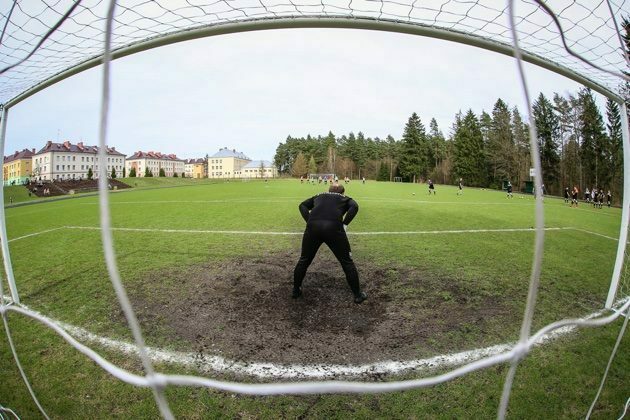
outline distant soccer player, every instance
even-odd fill
[[[436,194],[434,185],[431,179],[428,180],[429,195],[431,195],[431,193]]]
[[[564,202],[567,203],[569,202],[569,188],[567,187],[565,187],[564,192]],[[572,202],[571,204],[573,204]]]
[[[457,195],[459,195],[463,194],[463,182],[461,176],[458,183],[458,190]]]
[[[585,191],[584,199],[586,203],[589,203],[590,201],[590,192],[588,188],[588,186]]]
[[[607,205],[609,209],[611,207],[612,197],[610,190],[608,190],[607,193]]]
[[[574,207],[578,207],[578,197],[579,191],[576,185],[573,189],[572,192],[572,196],[571,207],[576,206]]]
[[[512,194],[513,189],[512,185],[510,181],[508,181],[507,188],[507,198],[513,198],[513,192]]]
[[[354,295],[354,302],[358,304],[367,299],[367,295],[361,291],[357,269],[352,259],[350,245],[346,233],[347,227],[357,214],[359,208],[357,203],[351,198],[344,195],[345,189],[340,185],[330,185],[329,192],[319,194],[304,201],[299,206],[299,211],[307,224],[302,239],[301,255],[294,271],[294,283],[292,295],[294,299],[302,297],[302,283],[308,268],[322,243],[326,243],[342,266],[347,281]]]

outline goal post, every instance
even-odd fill
[[[164,25],[162,34],[134,38],[128,34],[143,33],[142,20],[125,23],[123,18],[113,19],[116,0],[112,0],[105,30],[99,29],[103,22],[101,17],[82,27],[81,19],[73,20],[82,36],[95,30],[106,38],[104,52],[95,53],[89,49],[81,55],[55,46],[44,46],[24,70],[12,70],[14,66],[1,57],[22,57],[21,51],[37,51],[59,26],[50,22],[49,31],[37,44],[21,44],[13,50],[0,42],[0,101],[3,105],[0,124],[0,148],[4,154],[8,113],[9,109],[37,92],[84,70],[103,64],[103,80],[100,149],[101,159],[105,158],[109,73],[110,60],[161,46],[203,37],[260,30],[290,28],[341,28],[375,30],[423,36],[450,41],[516,57],[519,66],[525,61],[567,77],[619,103],[621,109],[624,163],[624,189],[622,215],[616,258],[605,307],[612,308],[618,292],[626,257],[630,211],[630,143],[626,105],[623,100],[610,86],[616,79],[598,72],[586,64],[557,48],[558,39],[545,40],[532,35],[527,42],[540,42],[539,48],[528,44],[522,51],[518,46],[518,33],[511,42],[504,36],[505,26],[497,24],[497,17],[488,18],[482,26],[468,32],[467,22],[454,24],[442,16],[442,10],[431,12],[431,8],[380,0],[380,12],[352,9],[351,3],[344,3],[333,12],[327,11],[328,2],[322,4],[321,11],[311,12],[313,5],[303,0],[292,0],[293,12],[275,11],[271,5],[261,7],[242,4],[231,9],[243,12],[244,18],[229,18],[220,11],[204,10],[206,19],[183,28],[169,25],[155,17],[146,19],[153,28]],[[534,334],[530,334],[542,259],[544,231],[542,202],[539,194],[536,204],[535,255],[533,259],[526,310],[518,345],[511,344],[499,353],[466,363],[446,373],[427,378],[376,383],[356,381],[295,382],[273,383],[236,383],[196,376],[173,375],[156,373],[144,343],[138,323],[119,276],[111,231],[105,171],[102,165],[99,186],[102,243],[109,275],[134,337],[144,368],[144,375],[134,375],[115,365],[102,363],[102,358],[72,337],[57,324],[43,322],[67,341],[116,377],[133,385],[152,388],[161,413],[171,419],[169,405],[163,391],[167,385],[197,386],[255,395],[389,392],[436,385],[478,370],[501,364],[511,364],[498,417],[503,418],[509,399],[509,394],[517,365],[543,335],[567,326],[597,326],[613,322],[630,309],[630,301],[626,300],[621,309],[610,315],[596,320],[564,320],[547,325]],[[41,321],[45,318],[21,305],[12,267],[6,227],[5,210],[0,210],[0,236],[4,269],[14,305],[5,305],[4,296],[0,296],[0,307],[6,327],[6,313],[12,311]],[[606,66],[622,65],[623,61],[609,60],[612,53],[606,52],[592,58]],[[127,6],[134,18],[151,9],[142,9],[143,1],[137,6]],[[110,48],[112,33],[130,30],[120,38],[124,40]],[[536,169],[536,185],[541,186],[539,155],[533,151]],[[307,179],[336,179],[333,173],[313,173]],[[483,1],[475,1],[470,7],[478,12],[489,8]],[[57,61],[58,54],[67,54],[46,73],[46,60]],[[524,2],[541,14],[542,1]],[[533,18],[528,14],[519,16],[531,30]],[[583,19],[577,28],[589,33],[584,27],[590,19]],[[506,9],[496,9],[498,17],[505,18]],[[530,126],[532,145],[536,142],[535,129]],[[460,12],[461,22],[470,17],[468,12]],[[605,24],[601,24],[596,30],[611,28]],[[510,6],[510,20],[516,18]],[[0,202],[4,201],[4,191],[0,191]],[[394,182],[402,182],[402,177],[394,177]],[[67,36],[68,30],[65,26],[62,38]],[[11,33],[18,44],[21,38]],[[422,13],[434,13],[428,19]],[[493,26],[497,26],[496,33],[490,32]],[[547,42],[555,46],[547,49]],[[456,0],[445,0],[445,5]],[[538,30],[544,32],[542,23]]]
[[[618,103],[620,107],[621,124],[623,144],[624,180],[624,190],[622,204],[622,213],[616,258],[610,286],[605,304],[605,308],[609,309],[612,308],[619,286],[622,268],[626,259],[626,250],[628,238],[628,232],[630,213],[630,137],[627,105],[623,101]]]

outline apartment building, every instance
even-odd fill
[[[164,154],[160,152],[151,151],[147,152],[137,151],[133,155],[126,159],[126,170],[128,176],[134,168],[137,177],[144,177],[148,168],[153,177],[158,177],[160,173],[160,169],[163,169],[166,177],[172,177],[176,172],[179,177],[185,173],[185,161],[179,158],[174,154]]]
[[[3,185],[12,185],[25,184],[30,179],[32,172],[32,157],[35,153],[35,149],[30,150],[28,149],[24,149],[21,151],[15,151],[14,154],[4,157],[3,168]]]
[[[197,159],[189,159],[185,160],[185,165],[184,163],[185,171],[185,176],[189,178],[199,179],[207,177],[205,173],[205,159],[201,158]]]
[[[252,160],[241,152],[238,152],[234,149],[228,149],[227,147],[219,150],[219,151],[208,158],[208,178],[242,178],[242,168]]]
[[[32,156],[32,179],[40,181],[82,179],[88,179],[88,173],[91,168],[93,178],[98,178],[101,162],[98,154],[99,150],[98,146],[84,145],[82,141],[74,145],[68,141],[57,143],[48,141],[44,147]],[[102,163],[106,166],[108,177],[114,169],[116,177],[122,177],[125,164],[125,155],[119,152],[113,147],[107,147],[107,161]]]

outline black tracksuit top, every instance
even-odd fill
[[[359,206],[353,199],[344,195],[337,193],[325,192],[312,197],[302,202],[299,206],[299,210],[302,216],[307,223],[318,220],[338,221],[348,226],[358,212]]]

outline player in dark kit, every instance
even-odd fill
[[[321,193],[302,202],[299,206],[299,211],[307,224],[302,241],[301,255],[294,271],[294,284],[292,298],[299,298],[302,294],[302,283],[308,268],[322,243],[326,243],[340,263],[344,271],[348,283],[354,295],[354,303],[360,303],[367,299],[367,295],[361,291],[357,269],[352,259],[350,245],[346,233],[347,227],[358,212],[358,204],[351,198],[344,195],[345,188],[340,185],[331,185],[328,193]]]

